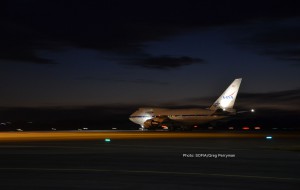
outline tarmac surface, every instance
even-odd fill
[[[273,189],[300,189],[300,147],[299,134],[295,133],[253,132],[164,132],[148,132],[134,131],[130,132],[114,131],[57,132],[6,132],[0,133],[0,182],[1,190],[12,189],[124,189]],[[274,138],[271,141],[265,138],[270,135]],[[110,138],[111,142],[105,142],[106,138]]]

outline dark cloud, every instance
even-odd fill
[[[22,50],[18,51],[14,50],[9,51],[11,50],[5,49],[7,50],[0,51],[0,59],[4,60],[15,61],[20,62],[18,61],[24,62],[38,64],[55,64],[57,63],[50,59],[48,59],[42,58],[38,56],[32,51]]]
[[[37,50],[44,49],[52,49],[52,43],[48,43],[43,40],[42,36],[35,31],[28,27],[21,24],[12,23],[6,20],[0,19],[2,22],[2,28],[0,32],[0,38],[1,42],[0,47],[0,59],[6,60],[17,61],[27,62],[41,64],[51,64],[55,63],[51,60],[39,57],[37,54]]]
[[[299,35],[300,29],[299,25],[298,27],[285,26],[284,28],[281,26],[276,26],[276,25],[268,29],[268,31],[266,31],[259,33],[255,35],[251,38],[248,40],[250,40],[255,44],[263,45],[268,46],[274,46],[295,45],[299,45],[300,43],[300,37]]]
[[[129,80],[131,79],[114,78],[108,78],[92,77],[87,76],[83,77],[79,77],[75,78],[78,80],[93,81],[104,81],[115,82],[119,82],[123,83],[123,82],[127,83],[148,84],[163,85],[167,85],[168,83],[163,81],[159,81],[146,79],[135,79]]]
[[[294,61],[295,61],[297,65],[300,64],[300,49],[295,48],[295,49],[276,50],[269,50],[262,53],[265,55],[270,55],[279,60]]]
[[[291,2],[281,1],[262,2],[256,3],[252,1],[199,1],[183,3],[184,2],[129,1],[85,1],[75,0],[71,1],[63,0],[59,1],[53,0],[38,1],[34,0],[24,1],[13,0],[2,3],[0,19],[2,27],[0,34],[0,51],[5,53],[0,53],[0,59],[7,59],[37,63],[53,63],[49,60],[40,58],[36,51],[41,50],[56,50],[66,46],[71,47],[88,48],[97,50],[123,54],[142,53],[145,42],[162,40],[167,37],[195,29],[223,25],[247,22],[254,19],[278,19],[296,16],[300,15],[297,6],[299,3],[295,1]]]
[[[203,63],[205,62],[201,59],[197,58],[193,58],[186,56],[179,57],[161,56],[155,57],[147,56],[149,57],[137,58],[133,60],[122,62],[124,64],[136,66],[148,69],[158,69],[162,70],[173,69],[177,68],[194,64],[198,64]]]
[[[294,89],[296,90],[291,90],[275,92],[265,93],[242,93],[238,96],[239,100],[238,101],[238,105],[244,106],[252,106],[258,108],[270,108],[282,110],[300,110],[299,106],[297,105],[300,105],[300,89]]]
[[[237,108],[246,109],[254,108],[258,109],[277,110],[285,110],[287,111],[296,110],[300,111],[300,89],[293,89],[295,90],[290,90],[274,92],[264,93],[239,93],[236,101],[235,105]],[[201,98],[192,98],[185,100],[181,101],[183,102],[190,105],[191,103],[194,105],[204,105],[209,106],[214,102],[217,97],[205,97]]]
[[[290,20],[290,19],[278,21],[276,22],[272,22],[266,25],[262,24],[263,23],[255,24],[251,25],[240,31],[241,35],[248,34],[246,37],[241,37],[237,39],[238,44],[249,49],[253,50],[260,55],[265,55],[270,56],[277,60],[288,61],[300,62],[300,37],[299,35],[300,31],[300,27],[298,26],[300,21],[300,17]]]

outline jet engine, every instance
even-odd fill
[[[154,129],[161,128],[162,125],[168,121],[168,118],[166,117],[154,117],[156,118],[146,120],[143,125],[145,128],[150,129]]]

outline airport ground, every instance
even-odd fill
[[[133,131],[129,132],[123,131],[68,131],[60,132],[6,132],[0,133],[0,177],[1,189],[126,189],[298,189],[300,184],[300,148],[299,133],[277,132],[235,132],[231,131],[225,132],[151,132]],[[104,140],[110,138],[110,143]],[[265,138],[272,135],[272,139]]]

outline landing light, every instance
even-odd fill
[[[163,130],[164,129],[168,129],[168,126],[166,125],[162,125]]]
[[[253,109],[251,109],[252,114],[254,112],[256,111]]]

